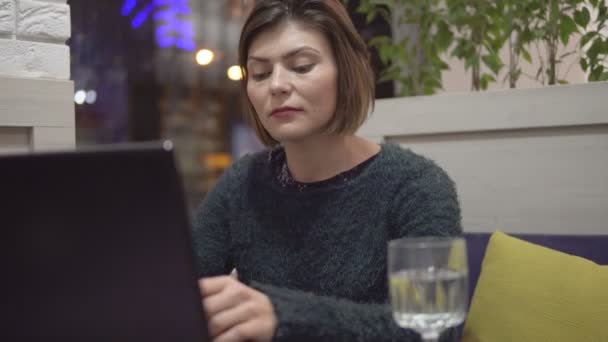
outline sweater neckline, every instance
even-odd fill
[[[308,186],[301,190],[299,188],[287,187],[283,187],[277,179],[272,161],[273,153],[278,153],[275,151],[282,149],[281,147],[268,151],[267,156],[262,163],[264,178],[270,185],[274,189],[279,192],[290,193],[297,193],[302,194],[333,191],[348,186],[352,186],[368,176],[386,156],[390,145],[383,143],[379,152],[350,169],[323,181],[308,183],[302,183],[308,185],[313,184],[313,186]],[[339,177],[343,177],[345,173],[350,176],[345,181],[335,182],[334,178]],[[350,171],[354,171],[354,175],[350,175]],[[362,167],[358,170],[352,170],[360,167]],[[322,186],[317,186],[319,184]]]

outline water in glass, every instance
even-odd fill
[[[418,331],[425,340],[431,341],[436,339],[444,329],[456,326],[464,322],[467,310],[468,296],[468,277],[465,241],[460,238],[417,238],[392,241],[389,245],[389,273],[390,295],[394,318],[398,325]]]
[[[445,269],[437,270],[406,270],[390,274],[390,284],[391,298],[395,320],[401,327],[408,327],[421,332],[430,331],[438,331],[461,324],[464,320],[466,312],[466,301],[462,294],[467,288],[467,279],[466,274]]]

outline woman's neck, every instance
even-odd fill
[[[293,178],[300,182],[315,182],[328,179],[340,173],[351,169],[379,152],[380,146],[376,144],[355,136],[349,135],[326,135],[322,136],[317,136],[304,142],[291,142],[283,144],[286,155],[288,168]]]

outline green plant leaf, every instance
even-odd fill
[[[598,32],[594,31],[592,31],[583,35],[583,36],[581,39],[579,46],[582,48],[584,48],[590,40],[591,40],[598,35]]]
[[[492,75],[488,74],[483,74],[480,79],[480,88],[484,90],[486,90],[487,89],[490,82],[494,82],[496,81],[494,77]]]
[[[589,75],[588,80],[593,82],[594,81],[599,81],[603,73],[604,69],[605,68],[601,65],[598,65]]]
[[[427,78],[423,80],[423,92],[425,95],[429,95],[434,94],[436,89],[438,89],[442,88],[442,84],[441,84],[440,80],[436,79],[432,77],[427,77]]]
[[[381,45],[383,46],[379,46],[378,52],[381,60],[383,64],[387,64],[391,63],[392,59],[392,53],[391,55],[392,50],[392,46],[390,45]]]
[[[445,21],[439,22],[436,37],[436,44],[439,51],[443,51],[447,50],[453,41],[453,34],[450,29],[448,25]]]
[[[608,7],[605,3],[601,2],[603,3],[599,3],[598,17],[601,21],[608,13]]]
[[[546,35],[547,31],[546,29],[542,28],[537,28],[539,29],[535,29],[533,32],[536,39],[541,39]]]
[[[522,57],[529,63],[532,63],[532,58],[530,54],[526,49],[522,49],[521,52]]]
[[[463,50],[464,50],[463,46],[459,40],[456,45],[453,49],[451,53],[451,56],[459,58],[462,58],[463,54]]]
[[[479,62],[476,56],[470,56],[465,59],[465,70],[467,70],[479,64]]]
[[[519,37],[520,43],[522,45],[524,45],[529,42],[533,41],[535,37],[534,33],[535,32],[529,28],[531,27],[527,27],[521,31],[521,33]]]
[[[561,79],[556,82],[559,84],[563,84],[561,85],[568,84],[569,84],[569,82],[565,80]]]
[[[483,56],[482,59],[485,65],[489,67],[491,71],[495,74],[498,74],[503,66],[504,65],[500,59],[500,57],[495,53],[491,53],[491,54]]]
[[[377,12],[375,11],[371,11],[367,13],[366,19],[366,23],[369,24],[376,18]]]
[[[597,59],[598,55],[602,53],[603,50],[604,52],[604,42],[600,39],[596,39],[591,46],[587,51],[587,55],[591,61],[593,61]]]
[[[586,28],[590,21],[590,14],[587,8],[583,7],[579,12],[579,10],[575,11],[574,15],[574,19],[576,23],[584,29]]]
[[[374,37],[368,41],[368,43],[370,46],[377,47],[385,45],[388,45],[392,43],[391,38],[387,36],[383,35],[379,36]]]
[[[564,15],[561,16],[561,17],[559,29],[560,38],[563,44],[566,45],[568,44],[570,36],[573,35],[571,34],[577,31],[577,29],[576,24],[573,19],[568,16]]]
[[[401,68],[397,67],[399,66],[392,66],[384,70],[379,80],[379,82],[383,82],[388,81],[400,79],[398,78],[401,77]]]
[[[364,14],[368,13],[374,9],[374,6],[370,1],[362,0],[359,4],[356,11],[359,13]]]
[[[588,68],[588,64],[586,59],[582,58],[580,60],[580,65],[582,70],[586,72]]]

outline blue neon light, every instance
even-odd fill
[[[190,0],[124,0],[122,5],[121,12],[122,16],[128,16],[135,12],[135,15],[131,21],[131,25],[134,29],[139,28],[151,15],[156,25],[156,29],[155,33],[157,45],[162,48],[175,47],[183,50],[192,51],[197,47],[194,40],[195,35],[192,23],[185,18],[193,13],[188,3]],[[146,3],[142,6],[138,6],[141,3]]]
[[[132,20],[131,24],[133,28],[139,28],[147,19],[154,9],[154,5],[151,3],[145,6],[142,10],[138,12]]]
[[[125,0],[122,6],[121,14],[124,16],[127,16],[135,8],[137,4],[137,0]]]

